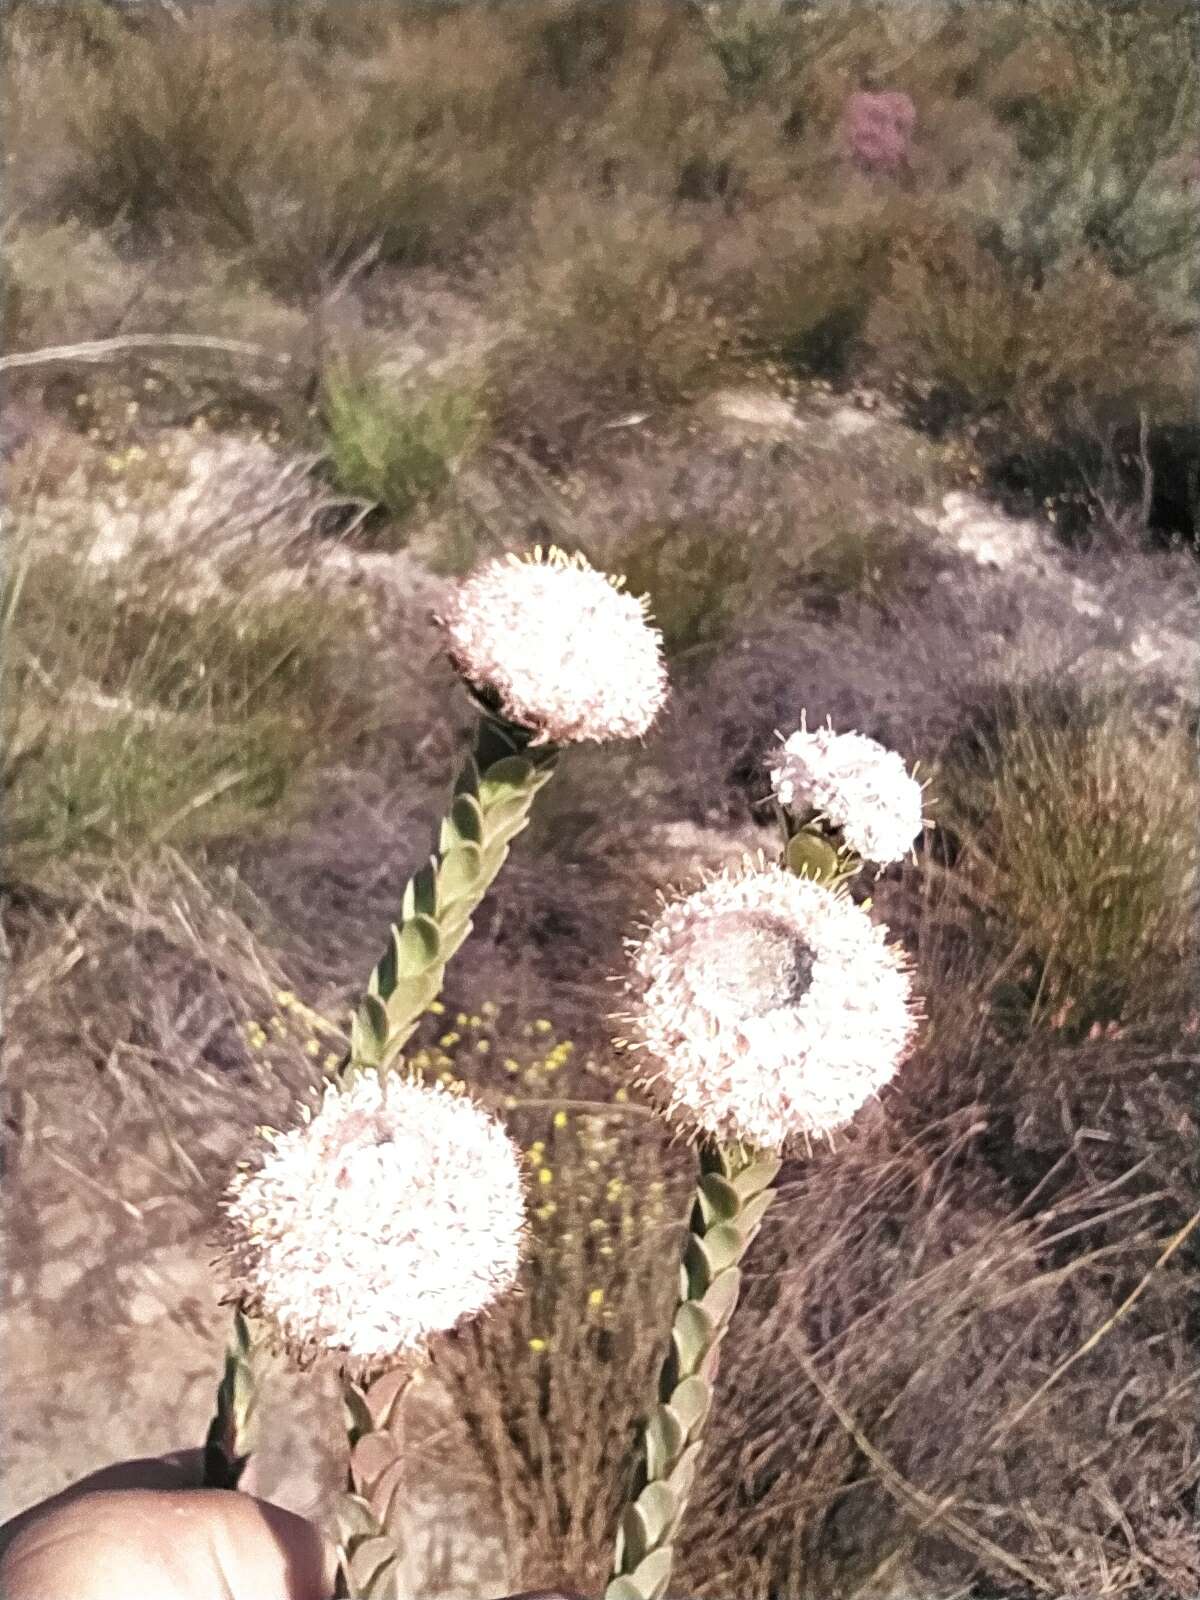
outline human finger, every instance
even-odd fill
[[[14,1537],[0,1562],[0,1593],[8,1600],[127,1600],[130,1595],[154,1595],[156,1600],[326,1600],[332,1583],[331,1558],[318,1529],[289,1512],[235,1491],[118,1489],[75,1495],[30,1520]]]

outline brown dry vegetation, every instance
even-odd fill
[[[72,1407],[21,1414],[46,1489],[83,1461],[74,1442],[125,1337],[101,1252],[74,1299],[52,1300],[49,1234],[65,1185],[134,1260],[183,1241],[201,1258],[214,1197],[242,1140],[318,1074],[437,813],[467,720],[429,619],[446,578],[488,552],[554,540],[624,572],[653,598],[676,680],[672,710],[644,748],[571,752],[478,922],[469,957],[419,1041],[421,1069],[465,1079],[506,1113],[531,1156],[535,1241],[519,1297],[441,1353],[453,1434],[432,1475],[474,1460],[508,1545],[510,1584],[600,1586],[647,1380],[663,1347],[663,1269],[687,1194],[688,1160],[623,1099],[606,1023],[623,935],[664,885],[770,838],[763,757],[802,709],[880,737],[931,771],[936,827],[919,860],[874,885],[878,913],[913,950],[929,1019],[903,1079],[832,1148],[789,1164],[730,1343],[704,1476],[682,1543],[676,1593],[764,1600],[930,1595],[1191,1600],[1200,1588],[1197,1249],[1196,682],[1166,647],[1194,625],[1197,196],[1189,16],[1179,4],[1028,0],[983,7],[565,0],[502,5],[303,0],[165,8],[17,0],[8,8],[4,350],[31,360],[5,373],[5,865],[8,1068],[4,1095],[13,1325],[70,1327],[82,1353]],[[929,507],[984,484],[1057,519],[1062,548],[992,571],[934,537]],[[897,171],[860,171],[843,144],[847,94],[872,84],[912,96],[917,131]],[[335,1030],[295,1033],[279,993],[298,992]],[[49,347],[134,337],[143,345],[37,357]],[[150,1418],[129,1447],[177,1446]]]

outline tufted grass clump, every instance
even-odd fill
[[[6,740],[3,773],[7,815],[5,876],[10,881],[34,883],[164,844],[186,849],[255,833],[288,815],[319,750],[337,742],[346,748],[371,719],[369,696],[351,687],[343,667],[356,606],[307,593],[219,590],[197,598],[180,590],[170,561],[132,557],[118,574],[56,552],[39,537],[16,551],[6,584],[7,668]]]
[[[750,601],[757,553],[739,533],[702,521],[651,525],[635,531],[622,545],[621,560],[631,591],[655,596],[655,618],[669,656],[676,659],[706,654],[721,645]]]
[[[454,384],[433,384],[420,389],[394,388],[376,378],[334,373],[326,382],[325,413],[330,461],[339,488],[379,506],[391,518],[385,542],[401,544],[405,539],[400,523],[447,488],[463,460],[480,440],[487,424],[481,401],[474,389]]]
[[[513,163],[535,149],[529,133],[513,126],[512,47],[486,16],[440,28],[436,19],[396,13],[358,38],[329,11],[326,30],[273,27],[269,7],[232,5],[211,16],[200,10],[185,31],[156,16],[137,32],[121,29],[120,48],[97,60],[68,58],[44,36],[42,76],[70,84],[61,163],[29,154],[15,173],[16,184],[52,216],[77,215],[103,226],[116,222],[147,237],[166,230],[201,239],[242,261],[263,282],[287,298],[312,299],[366,258],[407,264],[469,247],[476,231],[510,192]],[[481,73],[463,72],[474,52],[489,63]]]
[[[1030,696],[1017,696],[1014,715],[985,739],[973,763],[947,769],[936,781],[944,823],[962,836],[963,848],[957,869],[981,905],[1009,925],[1029,960],[1025,1000],[1035,1021],[1075,1031],[1148,1019],[1171,1008],[1194,958],[1200,846],[1194,829],[1198,791],[1194,737],[1178,723],[1162,731],[1147,726],[1134,705],[1093,703],[1063,721]]]

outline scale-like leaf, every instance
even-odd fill
[[[686,1431],[680,1419],[670,1406],[660,1405],[655,1410],[646,1426],[646,1438],[648,1458],[648,1476],[653,1479],[663,1477],[670,1469],[686,1443]]]
[[[711,1391],[709,1385],[701,1377],[693,1375],[683,1380],[675,1390],[670,1403],[672,1411],[676,1413],[690,1437],[696,1429],[702,1427],[711,1405]]]
[[[745,1247],[745,1241],[736,1223],[722,1223],[710,1229],[699,1243],[709,1268],[709,1284],[722,1271],[737,1263]]]
[[[763,1158],[746,1167],[732,1179],[733,1184],[744,1202],[768,1187],[773,1183],[782,1167],[782,1161],[775,1158]]]
[[[666,1481],[675,1496],[677,1505],[681,1508],[685,1507],[693,1485],[700,1455],[703,1446],[702,1441],[698,1439],[686,1448]]]
[[[361,1600],[391,1600],[396,1593],[398,1554],[394,1544],[386,1535],[380,1534],[363,1542],[355,1547],[349,1561],[349,1577],[353,1592]]]
[[[741,1203],[741,1198],[735,1186],[717,1173],[706,1173],[700,1178],[698,1186],[698,1199],[702,1210],[704,1226],[708,1227],[718,1222],[730,1220],[737,1216]]]
[[[603,1600],[644,1600],[641,1589],[628,1577],[622,1575],[612,1580],[605,1589]]]
[[[419,1019],[440,990],[443,979],[442,965],[440,963],[420,975],[398,980],[387,1002],[387,1012],[389,1023],[389,1040],[400,1027],[410,1020]]]
[[[757,1230],[765,1214],[775,1199],[775,1191],[768,1189],[748,1200],[742,1210],[737,1220],[737,1225],[745,1238],[749,1239]]]
[[[695,1372],[714,1339],[716,1330],[712,1319],[699,1303],[689,1300],[681,1304],[676,1311],[672,1331],[672,1336],[678,1356],[680,1372],[683,1377]]]
[[[636,1503],[625,1508],[620,1527],[621,1543],[618,1564],[629,1571],[639,1564],[654,1545],[646,1516]]]
[[[378,1527],[374,1513],[368,1502],[357,1494],[344,1493],[338,1497],[335,1515],[339,1542],[346,1548],[353,1540],[377,1536]]]
[[[438,914],[438,885],[437,862],[433,858],[419,870],[409,882],[405,890],[402,903],[401,922],[407,921],[419,915],[427,916],[436,919]]]
[[[476,893],[480,885],[483,865],[482,851],[477,844],[461,844],[448,851],[441,864],[439,875],[442,903],[445,908],[462,898]]]
[[[403,925],[397,942],[396,965],[398,977],[411,977],[423,973],[440,959],[441,934],[437,923],[425,916],[418,916]]]
[[[534,765],[527,757],[510,756],[493,763],[483,774],[478,785],[478,798],[485,811],[498,804],[508,801],[517,792],[523,797],[535,773]]]
[[[678,1505],[676,1495],[666,1482],[658,1481],[647,1485],[638,1497],[636,1504],[640,1508],[648,1530],[649,1538],[648,1548],[659,1543],[678,1515]]]
[[[449,820],[459,841],[477,844],[482,844],[485,837],[485,829],[483,813],[479,803],[471,794],[461,794],[456,796],[451,805]]]
[[[650,1553],[629,1576],[645,1600],[656,1600],[662,1595],[669,1580],[673,1561],[673,1551],[669,1549],[658,1549]]]
[[[838,877],[842,865],[836,849],[824,839],[812,833],[802,831],[789,840],[784,855],[785,865],[792,873],[821,882],[828,882]]]
[[[717,1328],[722,1327],[736,1307],[740,1291],[741,1274],[738,1267],[734,1266],[726,1269],[715,1277],[699,1303]]]

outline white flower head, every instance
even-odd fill
[[[859,733],[835,734],[831,725],[808,732],[802,717],[801,728],[788,737],[770,771],[773,792],[783,807],[792,812],[811,810],[841,831],[847,845],[863,860],[883,866],[904,858],[923,829],[922,786],[908,772],[900,755]]]
[[[348,1367],[362,1370],[422,1350],[428,1338],[485,1309],[515,1282],[525,1236],[525,1207],[520,1155],[500,1123],[473,1100],[438,1087],[368,1072],[346,1089],[327,1086],[320,1107],[289,1132],[266,1130],[258,1161],[236,1175],[224,1200],[228,1262],[237,1289],[251,1313],[263,1317],[301,1358],[328,1352],[340,1355]]]
[[[665,702],[668,687],[660,634],[649,624],[646,601],[627,594],[619,580],[591,567],[582,555],[536,549],[529,558],[510,556],[487,562],[459,585],[441,620],[448,636],[450,659],[469,684],[495,698],[504,717],[535,732],[534,743],[564,743],[641,737],[648,731]]]
[[[669,901],[642,941],[634,945],[630,989],[636,1044],[654,1057],[658,1070],[642,1079],[670,1116],[722,1140],[738,1139],[762,1150],[778,1150],[794,1138],[826,1135],[843,1125],[894,1075],[914,1036],[917,1018],[905,955],[849,896],[775,866],[750,862],[717,875],[693,893]]]

